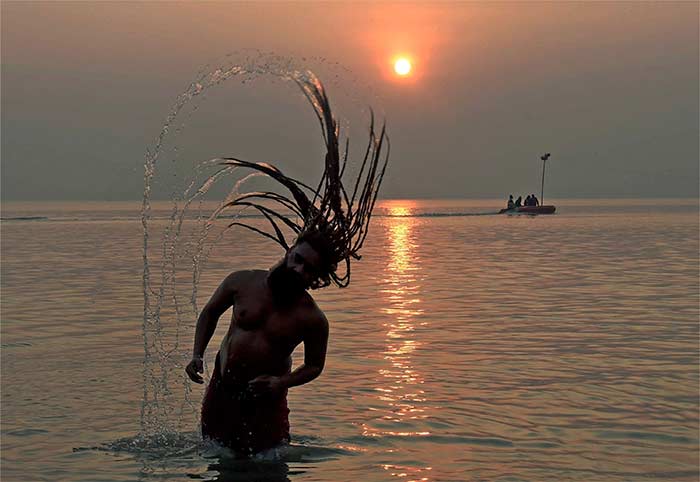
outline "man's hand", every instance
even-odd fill
[[[194,357],[187,366],[185,370],[190,379],[194,382],[199,384],[203,384],[203,377],[199,374],[203,373],[203,359],[199,357]]]
[[[263,395],[271,395],[279,393],[286,388],[279,377],[267,375],[262,375],[257,377],[249,382],[249,387],[253,394],[258,396]]]

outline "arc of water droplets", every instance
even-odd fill
[[[194,190],[199,175],[219,164],[218,158],[198,163],[191,180],[180,199],[174,194],[173,205],[164,234],[160,252],[161,258],[159,285],[154,289],[149,256],[149,226],[151,219],[151,193],[158,160],[162,153],[172,125],[182,114],[186,106],[193,104],[192,113],[197,109],[197,104],[192,101],[199,97],[208,89],[232,78],[239,78],[244,83],[261,76],[271,76],[284,80],[299,78],[306,75],[294,67],[292,60],[272,55],[260,55],[254,59],[248,58],[244,65],[232,65],[199,75],[177,99],[166,119],[153,147],[147,151],[144,166],[144,192],[141,216],[143,231],[143,287],[144,301],[143,324],[144,354],[143,377],[144,382],[141,412],[141,438],[157,444],[177,435],[171,422],[172,410],[168,398],[172,393],[168,381],[173,362],[177,363],[181,327],[184,316],[197,317],[197,285],[202,272],[202,268],[213,248],[225,233],[226,228],[219,234],[214,242],[207,246],[206,242],[212,228],[223,211],[225,204],[237,195],[243,183],[260,174],[253,173],[238,181],[216,210],[201,224],[202,205],[204,196],[217,182],[230,176],[236,168],[230,166],[218,169]],[[191,291],[188,310],[182,307],[177,294],[177,262],[183,256],[190,258],[192,263]],[[201,225],[199,232],[193,236],[196,240],[192,249],[182,242],[183,223],[192,203],[199,200],[198,221]],[[167,296],[172,301],[176,318],[174,340],[168,347],[161,317]],[[194,413],[196,409],[191,399],[191,386],[182,376],[186,400],[181,406],[176,424],[181,428],[187,406]]]

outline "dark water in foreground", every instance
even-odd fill
[[[501,201],[385,201],[373,223],[362,261],[354,265],[353,280],[348,290],[326,289],[315,296],[332,323],[327,369],[319,380],[290,392],[293,446],[258,461],[237,462],[217,448],[199,443],[196,410],[203,388],[192,387],[193,408],[186,403],[180,367],[173,367],[171,388],[179,431],[166,438],[139,445],[143,350],[142,235],[137,203],[47,204],[5,203],[2,214],[2,480],[148,480],[385,481],[698,480],[698,325],[698,200],[558,201],[558,215],[536,217],[462,215],[498,211]],[[239,230],[214,251],[199,284],[200,307],[227,272],[244,267],[268,267],[280,253]],[[190,351],[194,318],[184,331],[178,351],[186,362]],[[206,355],[211,360],[230,316],[226,313]]]

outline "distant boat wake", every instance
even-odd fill
[[[46,216],[29,216],[21,217],[1,217],[0,221],[26,222],[33,221],[51,221],[66,222],[77,221],[84,222],[97,221],[101,222],[110,221],[128,221],[141,219],[137,217],[127,217],[123,216],[113,217],[59,217],[55,218]],[[404,214],[375,214],[372,218],[429,218],[486,216],[499,215],[498,211],[490,212],[435,212]],[[265,219],[263,215],[257,214],[248,214],[243,213],[232,215],[220,215],[219,219],[229,219],[244,218],[253,219],[257,218],[261,219]],[[170,216],[152,216],[151,220],[169,220]]]
[[[388,213],[384,214],[373,214],[372,218],[430,218],[453,217],[462,217],[485,216],[498,215],[499,211],[493,211],[491,212],[433,212],[419,213],[397,214],[392,214]],[[240,214],[230,216],[230,218],[242,217],[249,218],[263,218],[263,215],[253,214]],[[221,216],[223,219],[229,216]]]
[[[46,220],[50,218],[43,216],[42,216],[19,216],[15,217],[0,217],[0,221],[31,221]]]
[[[404,214],[377,214],[372,217],[403,218],[401,217],[417,218],[446,217],[461,217],[484,216],[498,215],[499,211],[495,211],[491,212],[480,212],[476,213],[470,212],[432,212],[426,213]]]

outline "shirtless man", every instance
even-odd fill
[[[346,138],[344,156],[340,152],[340,131],[323,86],[313,73],[306,71],[293,78],[310,102],[321,125],[326,152],[324,172],[316,189],[287,176],[267,162],[252,162],[231,157],[219,159],[222,165],[253,170],[278,183],[289,195],[271,191],[244,193],[225,203],[226,208],[249,208],[257,210],[270,224],[267,232],[240,219],[228,225],[247,228],[276,242],[285,249],[285,256],[268,271],[239,271],[227,277],[204,308],[197,322],[192,360],[185,370],[195,383],[202,383],[203,355],[221,314],[233,305],[232,323],[220,348],[202,407],[202,434],[234,449],[238,454],[251,455],[289,441],[289,426],[286,396],[288,388],[308,383],[319,376],[325,364],[328,335],[328,322],[307,291],[335,284],[342,289],[350,284],[351,259],[361,260],[360,251],[367,236],[371,216],[388,162],[389,152],[385,126],[376,131],[373,115],[370,125],[367,148],[352,188],[344,186],[343,179],[348,153],[348,142]],[[304,363],[292,372],[290,355],[299,343],[304,343],[305,353]],[[299,234],[291,248],[278,224],[282,223]]]
[[[203,309],[197,322],[192,360],[186,368],[187,375],[196,383],[203,383],[203,356],[221,315],[233,305],[231,325],[220,346],[212,376],[204,398],[202,410],[202,435],[229,447],[241,455],[250,455],[289,442],[289,426],[286,396],[288,388],[305,384],[317,378],[324,368],[328,336],[328,321],[307,291],[331,266],[323,257],[323,243],[301,236],[281,260],[268,270],[252,270],[235,272],[226,277]],[[304,363],[292,371],[291,354],[300,343],[304,343]]]

